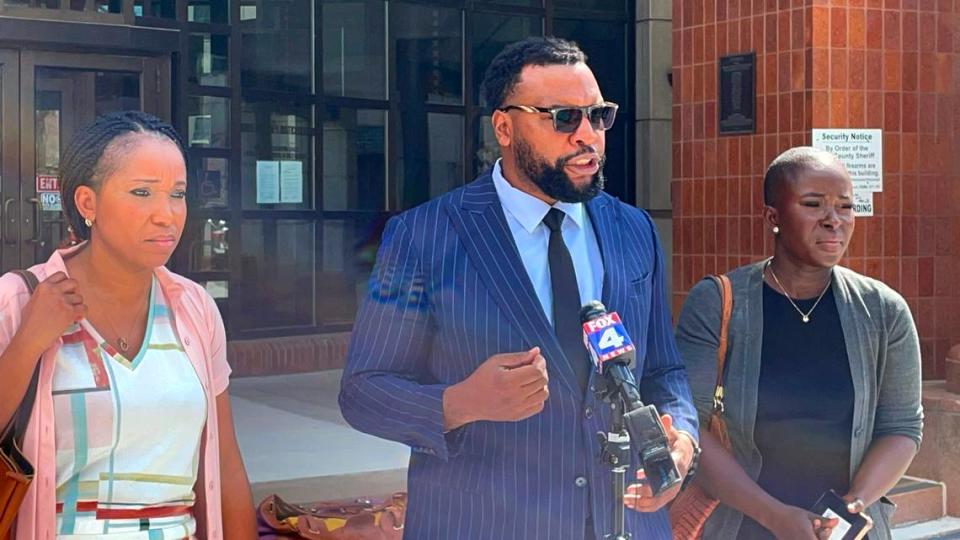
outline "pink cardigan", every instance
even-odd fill
[[[198,525],[198,538],[214,540],[223,538],[220,481],[218,422],[215,398],[227,389],[230,370],[226,357],[226,342],[223,322],[214,301],[200,285],[160,267],[154,271],[158,282],[168,301],[177,332],[189,358],[199,377],[209,406],[204,437],[201,441],[201,468],[195,490],[199,498],[195,510]],[[49,347],[42,356],[37,396],[24,442],[24,452],[36,469],[36,475],[20,509],[16,529],[16,540],[54,540],[56,535],[55,490],[56,467],[55,462],[54,410],[51,390],[55,356],[63,342],[58,340]],[[0,276],[0,351],[7,347],[20,324],[21,309],[29,299],[28,291],[21,278],[12,274]],[[29,268],[41,282],[57,271],[65,272],[64,255],[82,246],[54,252],[47,262]]]

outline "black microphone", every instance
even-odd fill
[[[594,300],[584,305],[579,313],[584,332],[584,341],[597,372],[603,375],[607,385],[620,394],[628,411],[643,406],[635,378],[632,370],[636,356],[635,348],[616,312],[609,313],[601,302]]]
[[[616,312],[609,313],[600,301],[591,301],[582,307],[580,314],[584,335],[584,343],[590,354],[594,366],[603,377],[595,389],[596,395],[605,401],[612,401],[618,396],[623,405],[622,420],[634,450],[638,455],[648,483],[654,496],[680,483],[681,478],[670,453],[669,442],[655,405],[645,405],[642,401],[632,370],[636,355],[636,350]]]

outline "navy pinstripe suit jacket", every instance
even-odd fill
[[[598,433],[608,428],[608,409],[591,395],[581,395],[577,379],[559,344],[524,269],[488,171],[469,184],[391,219],[386,227],[367,296],[357,317],[341,387],[340,403],[345,419],[358,430],[412,446],[408,477],[409,502],[405,540],[506,539],[582,539],[588,512],[592,513],[598,539],[610,530],[612,497],[609,470],[599,462]],[[671,413],[678,428],[697,434],[697,421],[684,369],[675,347],[664,281],[662,257],[653,223],[646,213],[602,193],[586,204],[603,255],[604,275],[602,302],[620,315],[637,348],[636,376],[645,402],[656,404],[662,413]],[[550,395],[542,412],[521,422],[474,422],[444,435],[441,396],[446,387],[464,379],[493,354],[526,350],[539,345],[548,364]],[[627,510],[627,528],[636,540],[671,537],[665,511],[644,515]]]

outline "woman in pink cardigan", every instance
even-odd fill
[[[163,268],[180,239],[186,217],[186,165],[182,143],[171,126],[143,112],[126,112],[103,116],[76,135],[61,164],[61,195],[64,214],[80,244],[54,253],[49,260],[30,269],[41,283],[32,296],[18,276],[8,274],[0,278],[0,368],[5,387],[0,396],[0,425],[5,425],[16,411],[38,367],[36,398],[23,444],[24,452],[36,468],[36,477],[20,509],[15,531],[16,540],[115,538],[122,540],[256,538],[251,492],[235,438],[227,388],[230,369],[227,363],[224,327],[213,299],[198,285]]]

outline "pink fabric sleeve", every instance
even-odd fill
[[[7,347],[15,335],[21,323],[21,312],[24,306],[29,300],[29,292],[21,277],[11,273],[7,273],[0,277],[0,355]]]
[[[226,391],[229,384],[229,378],[232,371],[227,359],[227,344],[223,320],[218,308],[212,297],[204,291],[204,297],[207,314],[205,318],[209,334],[209,345],[208,349],[211,353],[211,385],[214,395],[219,395]]]

